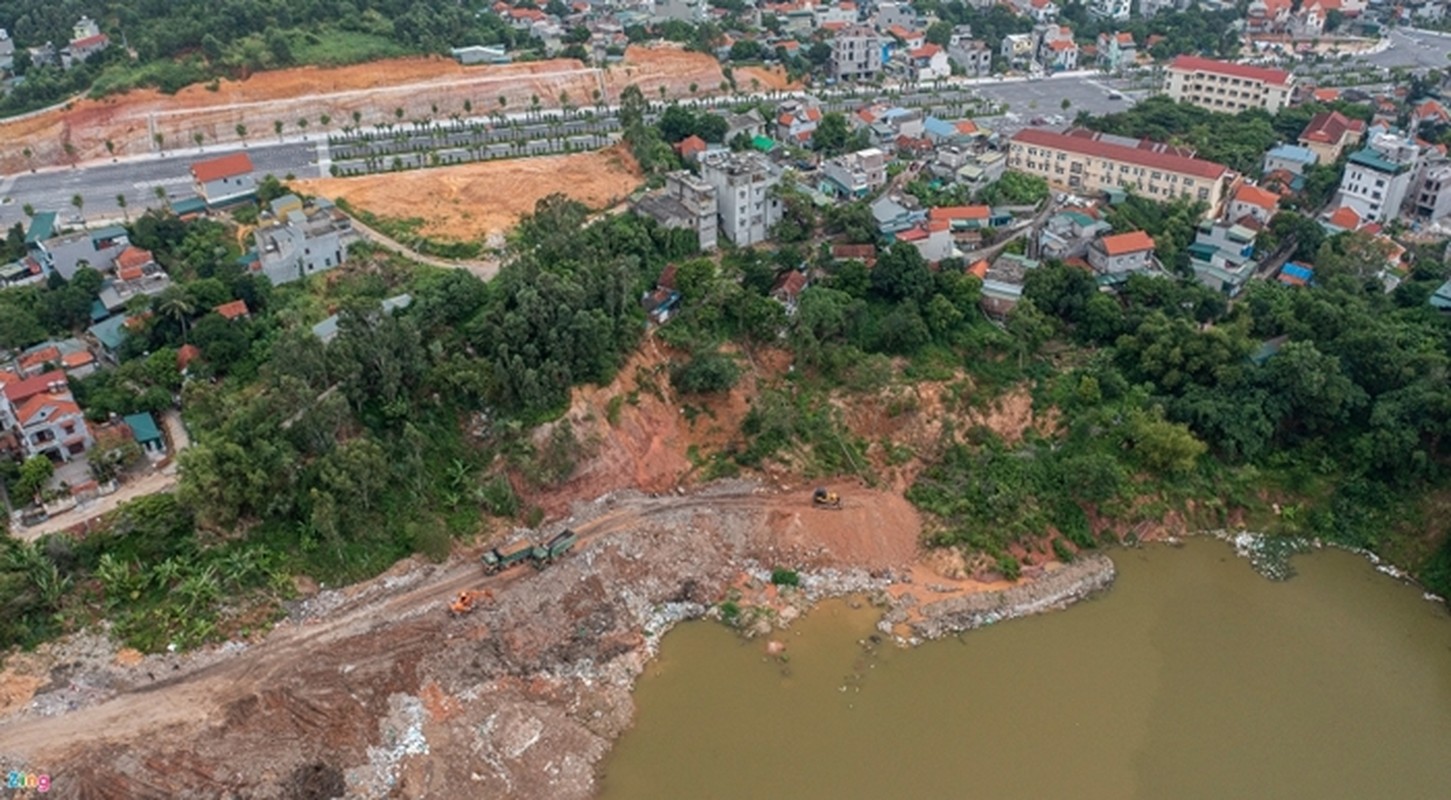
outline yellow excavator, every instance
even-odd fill
[[[812,499],[815,507],[828,509],[839,510],[842,508],[842,502],[839,494],[824,487],[818,487],[813,493]]]
[[[494,598],[491,590],[467,590],[459,592],[457,596],[449,605],[449,611],[454,616],[462,616],[470,613],[486,600],[490,601]]]

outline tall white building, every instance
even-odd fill
[[[780,180],[780,173],[770,161],[758,152],[709,151],[701,155],[700,173],[704,181],[715,188],[721,234],[738,246],[749,246],[766,240],[782,215],[781,201],[774,191]]]
[[[1088,10],[1091,15],[1098,18],[1119,21],[1127,21],[1131,14],[1131,0],[1089,0]]]
[[[1339,189],[1339,205],[1353,209],[1364,221],[1382,222],[1398,214],[1415,176],[1419,152],[1417,145],[1405,137],[1389,133],[1380,133],[1372,137],[1368,146],[1350,155]]]

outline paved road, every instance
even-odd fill
[[[71,210],[71,198],[78,193],[84,198],[85,216],[95,219],[122,217],[115,195],[125,193],[131,214],[159,204],[154,187],[164,186],[172,200],[191,196],[188,166],[195,161],[241,150],[236,144],[222,144],[199,151],[191,148],[110,163],[98,162],[71,169],[54,169],[0,178],[0,230],[24,219],[22,208],[27,202],[39,210]],[[934,102],[952,102],[950,95],[973,93],[1005,104],[1012,115],[1002,122],[1007,128],[1020,127],[1032,118],[1057,115],[1070,119],[1081,111],[1102,115],[1128,106],[1145,96],[1143,91],[1126,91],[1112,79],[1088,70],[1036,80],[1020,79],[956,81],[942,88]],[[279,175],[325,175],[332,161],[326,145],[319,134],[312,134],[307,142],[294,137],[282,142],[254,141],[248,148],[259,171]],[[1384,51],[1363,57],[1367,63],[1382,67],[1451,68],[1451,35],[1410,28],[1391,29],[1389,46]],[[549,126],[523,118],[524,114],[512,114],[528,133],[544,133]],[[563,128],[572,134],[590,123],[571,121]],[[902,99],[930,97],[928,91],[909,93]],[[1117,86],[1123,97],[1115,100],[1110,96]],[[1065,98],[1070,104],[1066,111],[1061,107]],[[487,117],[476,121],[487,124]]]
[[[123,214],[116,200],[117,193],[125,193],[128,213],[137,214],[162,202],[154,193],[157,186],[163,187],[171,200],[194,196],[188,167],[197,161],[245,150],[259,171],[279,175],[316,176],[326,171],[318,165],[320,141],[280,143],[255,142],[245,148],[235,145],[211,146],[200,152],[194,148],[119,160],[115,163],[97,162],[76,168],[52,168],[0,178],[0,226],[7,228],[15,222],[24,220],[23,207],[27,202],[37,210],[73,211],[71,198],[79,193],[84,201],[85,217],[99,219],[121,218]]]
[[[1356,62],[1362,58],[1369,64],[1384,67],[1406,67],[1420,69],[1436,68],[1444,71],[1451,66],[1451,35],[1411,28],[1392,28],[1389,34],[1390,46],[1382,52],[1355,58]]]

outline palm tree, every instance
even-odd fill
[[[164,204],[169,206],[169,200],[166,189],[162,186],[158,186],[154,188],[154,193],[158,200]]]
[[[114,160],[115,145],[113,141],[109,139],[105,139],[104,145],[108,152],[108,154],[112,155]]]
[[[361,112],[357,110],[354,110],[351,115],[354,122],[355,126],[360,125],[361,116],[362,116]]]
[[[77,209],[77,215],[82,215],[84,202],[84,198],[78,193],[72,196],[70,203]],[[85,225],[84,217],[82,216],[82,224]]]
[[[284,123],[280,120],[274,120],[273,126],[276,134],[279,138],[279,141],[282,137],[282,132],[284,127]]]
[[[129,213],[127,210],[127,202],[124,194],[118,194],[116,197],[118,207],[122,210],[126,222],[129,223]]]
[[[305,133],[309,123],[306,117],[298,119],[297,124],[298,128],[303,132],[305,140]]]
[[[321,126],[326,127],[330,124],[331,120],[331,116],[325,113],[320,115],[319,121]]]
[[[196,304],[187,291],[179,286],[173,286],[166,290],[157,300],[156,309],[161,316],[173,320],[179,324],[181,331],[183,344],[185,344],[189,318],[195,312]]]

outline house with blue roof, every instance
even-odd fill
[[[1290,261],[1283,266],[1277,278],[1279,283],[1289,286],[1310,286],[1313,282],[1313,269],[1306,265]]]
[[[1314,165],[1318,161],[1315,153],[1309,149],[1301,146],[1289,144],[1281,144],[1266,153],[1263,163],[1263,172],[1267,174],[1282,169],[1296,176],[1303,176],[1310,166]]]

